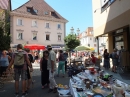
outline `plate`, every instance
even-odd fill
[[[105,97],[101,94],[97,93],[92,96],[93,97]]]

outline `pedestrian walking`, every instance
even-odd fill
[[[41,79],[42,89],[46,88],[44,87],[47,86],[49,87],[49,70],[47,70],[47,66],[49,53],[48,51],[44,51],[43,53],[43,57],[41,58],[40,65],[41,75]]]
[[[59,52],[59,57],[58,58],[59,62],[58,67],[58,77],[61,69],[62,71],[63,76],[62,74],[63,78],[65,74],[65,61],[64,57],[63,52],[61,49]]]
[[[104,59],[104,63],[103,67],[106,69],[109,69],[110,67],[110,66],[109,53],[108,54],[107,49],[105,49],[103,55]]]
[[[0,57],[0,78],[2,76],[5,71],[6,73],[6,70],[9,64],[9,62],[11,59],[11,58],[8,54],[7,56],[7,52],[8,51],[4,50],[3,49],[2,54]]]
[[[56,69],[56,55],[54,51],[53,51],[51,46],[49,45],[48,44],[47,48],[49,52],[48,63],[47,68],[49,71],[49,82],[50,80],[49,88],[50,86],[49,92],[52,92],[52,90],[54,94],[55,93],[57,92],[57,85],[55,80],[54,77]]]
[[[68,56],[68,52],[67,51],[62,55],[64,55],[65,65],[65,72],[67,72],[67,63],[68,59],[67,61]]]
[[[16,50],[13,54],[13,56],[9,65],[6,71],[7,71],[8,74],[9,72],[9,71],[12,65],[14,64],[14,73],[15,87],[15,93],[16,91],[15,95],[17,95],[14,97],[18,97],[19,95],[19,79],[21,75],[22,85],[22,97],[25,97],[25,93],[26,95],[25,90],[25,82],[27,78],[26,72],[27,68],[27,64],[28,64],[32,72],[32,65],[31,65],[26,52],[23,50],[23,48],[22,44],[18,44],[17,47],[17,52]]]

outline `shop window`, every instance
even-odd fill
[[[115,36],[115,49],[116,47],[119,51],[120,50],[122,45],[124,47],[123,35],[118,35],[120,36]]]

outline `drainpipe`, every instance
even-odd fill
[[[97,52],[99,56],[99,37],[96,37],[97,41]]]

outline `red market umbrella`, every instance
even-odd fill
[[[40,50],[40,49],[44,50],[45,48],[45,46],[36,44],[27,44],[29,45],[25,45],[24,48],[28,48],[32,50],[36,49]]]

